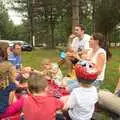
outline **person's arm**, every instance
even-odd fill
[[[86,40],[84,48],[86,50],[90,49],[89,43],[91,36],[90,37],[87,33],[86,36],[85,40],[86,38]]]
[[[79,59],[78,53],[76,52],[75,51],[72,47],[70,48],[69,48],[66,54],[67,57],[70,58],[74,58]]]
[[[68,48],[71,47],[73,40],[76,36],[77,35],[71,34],[68,39],[68,46],[67,44]]]
[[[69,94],[68,96],[64,96],[59,99],[64,103],[64,105],[63,110],[67,110],[69,108],[67,103],[69,98]]]
[[[66,110],[69,108],[70,108],[70,109],[74,107],[76,100],[75,94],[74,91],[73,91],[68,98],[67,97],[65,102],[67,103],[65,104],[63,109]]]
[[[55,101],[56,106],[56,110],[58,110],[62,109],[64,105],[63,101],[60,100],[56,98]]]
[[[76,38],[78,37],[74,38],[71,44],[71,50],[72,48],[74,52],[76,52],[78,48],[77,43],[78,38]]]
[[[22,97],[14,103],[7,107],[7,108],[3,114],[1,116],[0,114],[0,119],[3,118],[5,118],[11,116],[15,114],[21,110],[22,110],[23,105],[24,101],[24,99],[26,98]]]
[[[15,100],[16,102],[15,91],[11,91],[13,92],[10,92],[9,97],[9,105],[13,103]]]
[[[95,66],[98,73],[99,74],[102,72],[104,64],[105,64],[105,55],[102,53],[100,53],[97,58],[97,61]]]

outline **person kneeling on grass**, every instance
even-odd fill
[[[93,70],[95,69],[91,70],[88,70],[93,72],[88,72],[86,67],[82,66],[81,64],[77,63],[75,67],[75,71],[77,79],[77,80],[80,84],[81,85],[77,88],[74,88],[70,95],[66,104],[64,108],[65,109],[69,109],[67,110],[69,111],[64,113],[67,118],[67,120],[90,120],[92,117],[94,111],[95,105],[95,104],[98,100],[98,96],[96,86],[95,88],[92,84],[92,82],[94,82],[97,76],[97,73]]]

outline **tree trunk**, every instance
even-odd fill
[[[75,25],[78,25],[79,23],[79,0],[72,0],[72,31],[74,29]]]
[[[92,12],[92,32],[95,32],[96,31],[95,27],[96,29],[95,22],[95,18],[96,6],[95,0],[92,0],[93,11]]]
[[[32,6],[33,2],[32,4],[33,1],[31,0],[26,1],[29,3],[27,3],[28,5],[28,40],[32,45],[33,32],[33,10]]]
[[[51,47],[54,49],[55,47],[55,43],[54,36],[54,32],[55,24],[53,23],[51,23],[51,39],[52,43],[51,41],[52,45]]]
[[[51,14],[50,23],[51,35],[51,40],[52,46],[51,46],[54,50],[55,46],[54,33],[55,26],[55,22],[56,20],[54,15],[53,14],[53,8],[51,8]]]
[[[105,43],[108,48],[110,47],[110,42],[112,38],[111,34],[113,33],[110,31],[108,33],[108,30],[105,34],[105,37],[106,43]]]

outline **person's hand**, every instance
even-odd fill
[[[75,58],[79,60],[81,60],[81,59],[78,53],[74,53],[73,56]]]
[[[43,71],[39,71],[35,69],[34,68],[33,73],[34,73],[42,75],[44,75]]]
[[[74,55],[74,53],[72,52],[68,52],[65,54],[69,57],[73,57]]]
[[[26,73],[22,74],[23,78],[28,79],[30,75],[29,73]]]
[[[46,75],[43,77],[47,80],[51,80],[51,77]]]
[[[69,39],[73,39],[77,36],[75,34],[71,34],[69,37]]]
[[[79,57],[82,59],[86,60],[90,60],[88,55],[88,51],[90,50],[83,50],[79,52],[78,53]]]

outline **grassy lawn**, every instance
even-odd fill
[[[103,88],[111,90],[109,91],[114,91],[115,88],[119,78],[120,78],[120,72],[119,74],[118,70],[120,66],[120,48],[113,48],[115,49],[111,49],[112,55],[112,59],[109,60],[107,64],[107,66],[105,78],[104,83],[102,87]]]
[[[106,74],[105,76],[104,85],[103,83],[102,88],[107,89],[111,90],[109,91],[114,91],[115,87],[117,83],[118,79],[120,76],[118,72],[118,68],[120,65],[120,48],[113,48],[115,49],[111,49],[112,55],[112,59],[109,60],[107,64]],[[23,52],[22,56],[23,60],[23,66],[30,66],[34,68],[39,69],[40,67],[40,63],[41,59],[45,58],[49,58],[53,61],[58,61],[59,57],[58,52],[57,50],[43,49],[38,49],[40,50],[35,50],[31,52]],[[62,67],[61,69],[64,71],[65,74],[65,68],[67,67],[63,66]]]

